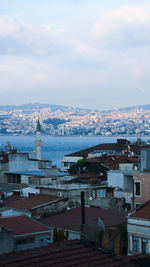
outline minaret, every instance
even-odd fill
[[[38,117],[36,132],[36,143],[35,141],[36,147],[36,158],[39,160],[41,160],[41,150],[42,146],[41,135],[41,128],[39,120],[39,119]]]

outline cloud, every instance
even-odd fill
[[[60,50],[61,47],[63,47],[65,31],[66,30],[62,28],[58,29],[54,29],[51,24],[49,24],[38,26],[34,26],[30,24],[26,23],[22,21],[15,20],[7,16],[0,16],[0,50],[2,54],[16,54],[14,55],[21,54],[29,54],[43,56],[53,53],[55,51]]]
[[[94,29],[93,35],[94,41],[100,44],[104,45],[108,45],[112,47],[115,45],[121,45],[130,47],[143,45],[150,44],[150,7],[146,7],[142,6],[142,7],[121,6],[121,7],[105,13],[100,17],[95,24]]]

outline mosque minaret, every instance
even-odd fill
[[[41,128],[39,120],[39,119],[38,117],[36,132],[36,140],[35,145],[36,143],[36,158],[39,160],[41,160],[42,156],[42,151],[41,153],[42,148],[41,133]]]

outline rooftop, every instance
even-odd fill
[[[130,216],[132,219],[132,217],[134,218],[143,219],[150,220],[150,200],[145,203],[137,207]]]
[[[71,209],[53,216],[45,218],[41,218],[40,221],[46,225],[61,228],[78,232],[80,232],[81,222],[81,207],[77,207],[79,208],[73,208]],[[113,210],[105,210],[100,208],[90,207],[85,207],[85,220],[87,224],[91,224],[96,225],[97,223],[97,218],[100,217],[103,221],[105,226],[111,226],[118,225],[122,224],[126,222],[126,213],[124,212]]]
[[[29,198],[24,199],[9,203],[5,206],[7,206],[11,208],[17,209],[20,210],[28,210],[28,211],[33,209],[41,205],[47,204],[54,201],[56,201],[62,199],[56,196],[42,195],[32,195],[28,197]]]
[[[37,233],[45,231],[48,231],[48,228],[44,226],[32,219],[27,216],[23,215],[21,216],[17,216],[5,217],[1,217],[0,220],[0,227],[8,228],[9,229],[13,230],[13,232],[16,237],[20,235],[34,234]]]
[[[83,244],[78,240],[72,241],[66,241],[57,243],[44,247],[42,247],[25,251],[17,252],[5,255],[0,257],[0,266],[6,267],[11,266],[11,267],[22,266],[27,266],[37,267],[41,266],[46,267],[44,266],[61,267],[70,267],[74,266],[81,267],[87,267],[106,266],[117,267],[121,266],[124,267],[139,266],[130,262],[129,258],[118,257],[116,256],[114,257],[110,255],[105,254],[97,250],[95,250],[88,246]]]

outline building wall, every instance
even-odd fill
[[[121,234],[119,230],[118,231],[117,227],[107,227],[106,230],[103,235],[103,240],[102,244],[103,248],[112,250],[113,251],[115,255],[119,255],[122,254],[121,251]]]
[[[131,192],[133,192],[133,176],[125,175],[124,176],[124,191]]]
[[[141,253],[142,251],[142,241],[143,239],[148,241],[147,249],[148,249],[147,253],[150,253],[150,221],[148,220],[132,218],[129,217],[128,220],[127,224],[128,240],[128,254]],[[135,252],[134,253],[133,238],[136,237],[138,241],[139,245],[138,244],[139,251]]]
[[[11,230],[4,228],[5,229],[1,228],[0,229],[0,254],[9,253],[15,250],[15,242],[12,230]]]
[[[141,171],[148,170],[149,169],[150,171],[150,149],[144,149],[146,150],[142,150],[141,153]]]
[[[85,200],[89,200],[90,197],[92,197],[92,188],[86,189],[81,187],[80,189],[76,189],[64,190],[53,188],[42,188],[40,189],[41,193],[42,194],[57,196],[60,194],[64,197],[69,198],[69,200],[71,200],[80,201],[81,195],[81,191],[84,191],[85,193]]]
[[[31,249],[37,247],[45,246],[48,245],[48,238],[50,238],[50,234],[42,234],[42,235],[21,237],[21,238],[16,237],[16,250],[22,250]]]
[[[28,184],[29,182],[29,176],[25,175],[21,175],[21,184]]]
[[[108,186],[111,186],[115,188],[116,187],[120,188],[124,190],[124,177],[123,173],[109,171],[107,176]]]
[[[122,198],[117,198],[111,197],[113,198],[107,198],[95,199],[86,201],[86,205],[87,204],[91,206],[100,207],[104,209],[113,209],[121,211],[123,211],[123,209],[124,199]]]
[[[50,226],[47,227],[50,229],[51,233],[51,239],[50,239],[52,243],[53,241],[53,236],[54,228],[57,228],[58,231],[63,229],[64,231],[64,235],[66,235],[67,230],[69,234],[68,236],[68,240],[80,239],[80,232],[76,232],[74,231],[61,228],[54,227]]]
[[[79,162],[77,161],[84,158],[82,157],[69,157],[65,156],[62,161],[61,164],[61,170],[63,171],[67,171],[72,165],[73,164]]]
[[[125,202],[129,204],[131,204],[131,208],[133,208],[132,204],[133,206],[133,193],[131,192],[126,192],[119,190],[114,190],[114,197],[117,198],[125,198]]]
[[[31,210],[31,213],[33,217],[37,217],[42,215],[45,214],[51,214],[56,213],[61,211],[67,207],[68,207],[68,200],[66,199],[58,201],[48,204],[44,205],[42,205],[39,207]]]
[[[5,210],[1,212],[1,216],[4,217],[5,216],[9,216],[22,215],[23,214],[27,216],[31,217],[31,213],[27,211],[16,210],[14,209],[8,209],[10,210]]]
[[[133,175],[134,183],[137,181],[140,181],[141,183],[141,192],[140,196],[135,196],[134,199],[135,204],[138,203],[136,204],[141,204],[149,200],[150,200],[150,189],[149,191],[150,185],[150,171],[149,173],[139,172],[140,173],[136,173]]]
[[[122,172],[116,171],[117,172],[113,171],[109,171],[107,176],[108,186],[113,186],[111,187],[122,189],[124,191],[132,192],[133,190],[133,176],[131,175],[127,175]]]
[[[28,158],[28,154],[23,154],[24,153],[20,154],[9,154],[9,171],[15,171],[32,170],[38,170],[38,161],[33,160],[29,160]]]

